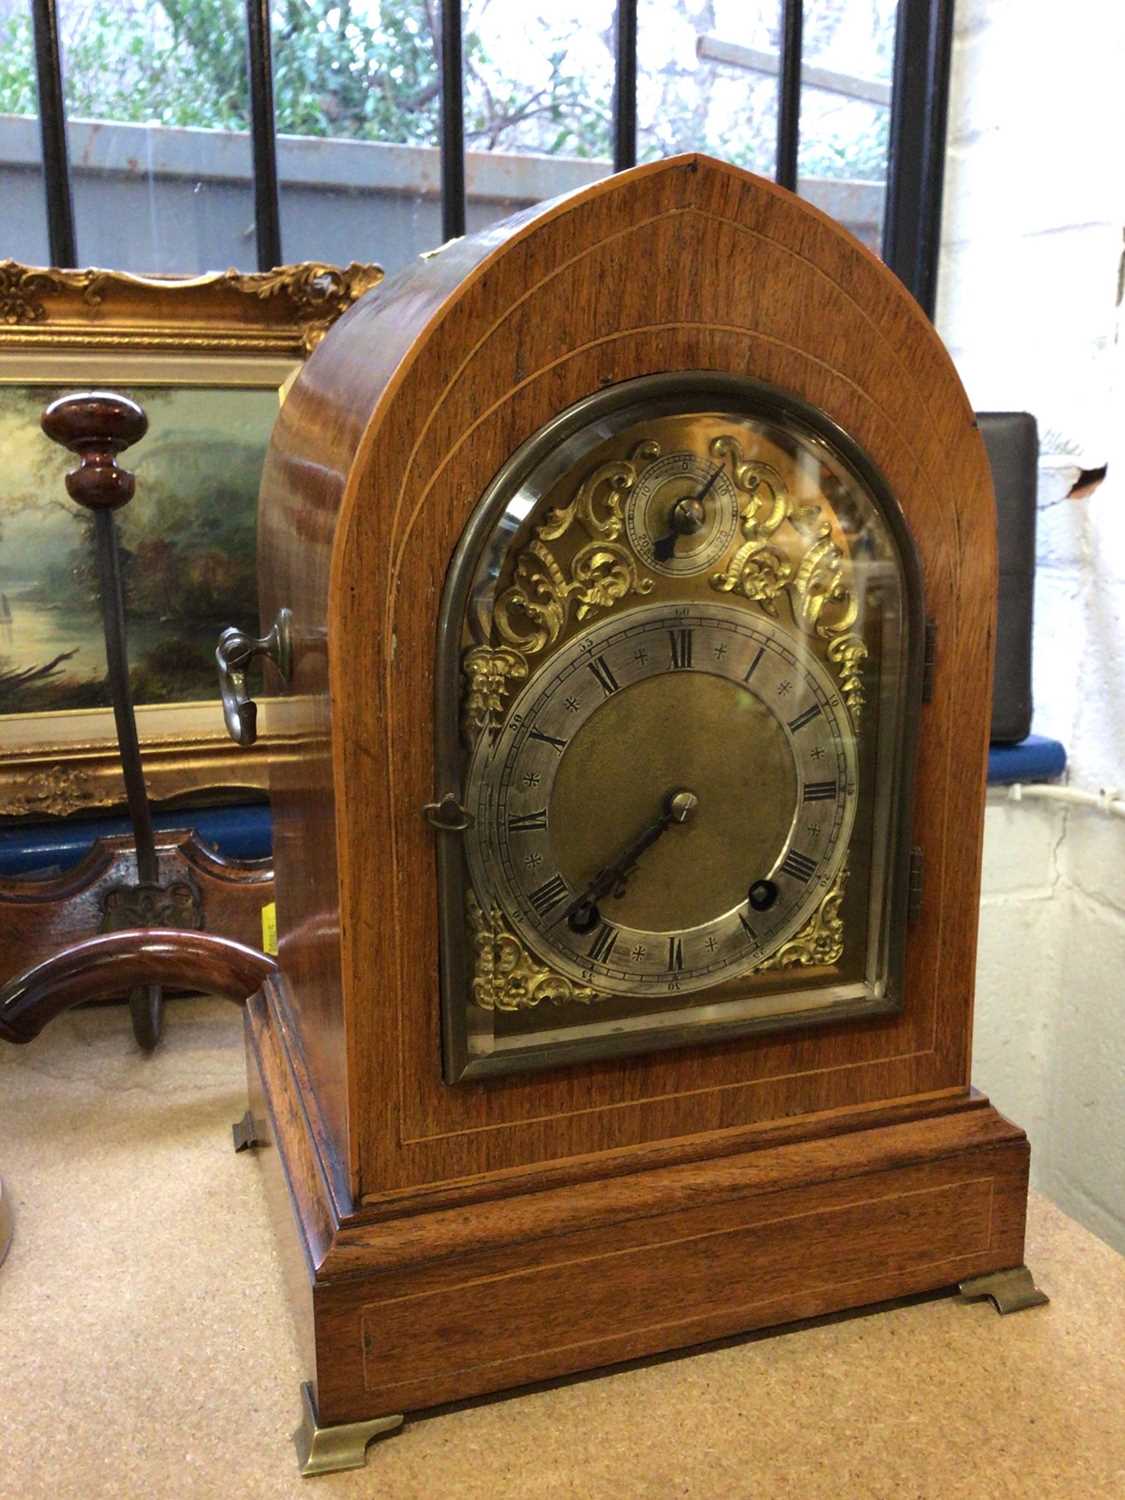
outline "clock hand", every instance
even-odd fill
[[[669,532],[655,541],[653,551],[654,560],[666,563],[674,554],[676,543],[680,535],[689,535],[698,532],[703,526],[705,519],[704,501],[721,473],[723,467],[720,463],[709,477],[704,487],[697,495],[683,497],[674,504],[669,515]]]
[[[611,891],[621,891],[638,860],[673,823],[685,823],[698,807],[698,797],[690,789],[671,789],[666,795],[662,814],[631,841],[617,858],[599,871],[585,889],[560,914],[556,922],[566,920],[576,931],[589,931],[598,921],[597,901]]]
[[[720,475],[723,471],[723,465],[719,463],[708,479],[703,489],[696,498],[700,504],[704,501]]]

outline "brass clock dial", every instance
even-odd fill
[[[727,551],[737,531],[740,503],[737,489],[719,461],[712,461],[689,451],[679,451],[654,459],[641,473],[626,497],[624,509],[626,532],[631,547],[650,569],[671,577],[701,574]]]
[[[469,776],[467,853],[475,887],[494,891],[518,936],[558,972],[610,994],[687,993],[710,987],[764,961],[805,923],[831,886],[846,852],[857,788],[854,734],[836,684],[777,624],[726,603],[694,607],[654,605],[631,609],[574,636],[516,698],[499,736],[482,738]]]
[[[496,477],[454,559],[443,614],[443,789],[458,832],[456,856],[443,849],[444,980],[448,1076],[703,1040],[750,1027],[792,1025],[883,1010],[894,1002],[891,906],[901,884],[906,686],[905,586],[891,503],[841,435],[790,399],[738,379],[690,373],[642,379],[589,398],[531,439]]]

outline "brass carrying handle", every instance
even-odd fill
[[[90,938],[68,947],[8,982],[0,992],[0,1040],[16,1043],[29,1043],[56,1015],[85,1000],[116,998],[139,986],[157,984],[217,993],[240,1005],[279,969],[275,958],[234,940],[205,932],[154,928],[131,928]]]
[[[232,626],[222,630],[215,653],[225,724],[232,739],[241,746],[251,746],[257,739],[257,705],[246,690],[246,672],[254,657],[264,656],[271,660],[286,684],[290,678],[292,664],[291,611],[283,607],[278,612],[269,633],[261,638],[255,638]]]

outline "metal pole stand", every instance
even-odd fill
[[[113,392],[94,391],[63,396],[44,410],[40,424],[48,437],[79,457],[80,466],[66,475],[66,489],[73,500],[93,512],[98,574],[109,680],[129,813],[135,842],[137,883],[106,893],[100,931],[147,926],[202,926],[199,910],[183,911],[182,891],[175,902],[160,884],[152,816],[145,787],[129,681],[122,581],[114,511],[128,503],[135,491],[135,477],[117,464],[117,455],[144,437],[148,424],[143,408],[129,398]],[[161,1037],[163,1013],[161,986],[148,983],[130,991],[129,1001],[134,1035],[141,1048],[151,1052]]]

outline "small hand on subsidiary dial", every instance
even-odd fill
[[[713,471],[703,488],[697,495],[681,497],[672,507],[669,516],[669,531],[654,542],[653,557],[658,562],[668,562],[674,554],[677,540],[682,535],[693,535],[703,528],[706,517],[704,502],[722,471],[721,463]]]

